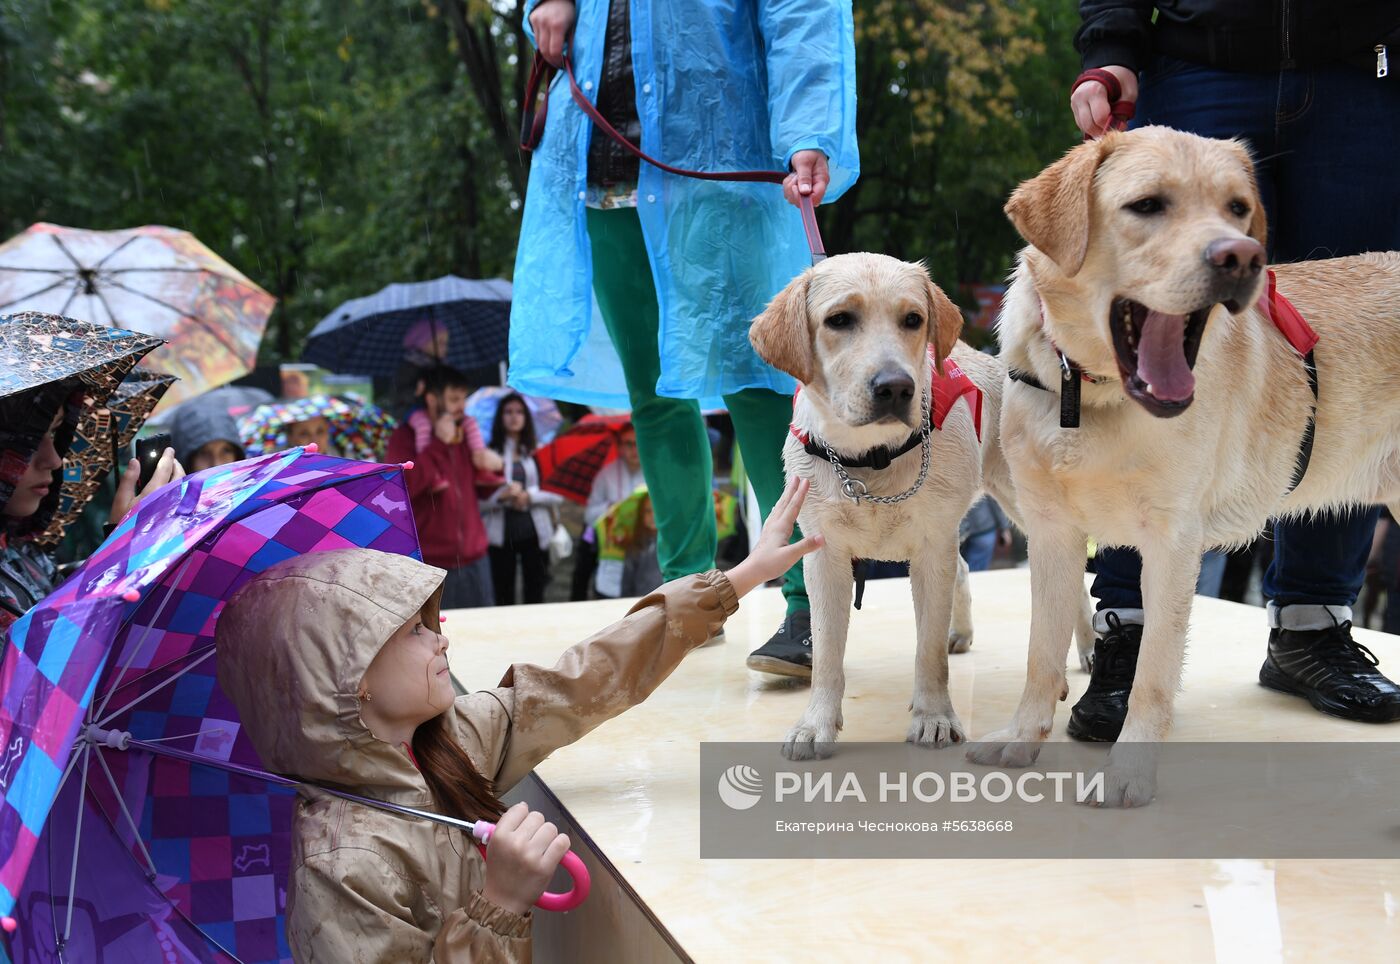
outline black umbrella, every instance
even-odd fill
[[[506,361],[512,285],[503,279],[469,280],[449,275],[431,281],[389,285],[374,295],[347,301],[324,318],[310,333],[303,356],[306,361],[335,372],[363,375],[395,375],[405,362],[422,366],[445,363],[463,371]]]

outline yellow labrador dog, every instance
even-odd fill
[[[805,531],[823,534],[826,546],[805,559],[806,584],[812,603],[813,663],[810,705],[786,738],[783,754],[791,760],[831,755],[842,720],[845,648],[852,600],[852,560],[910,560],[917,631],[917,649],[909,742],[940,747],[966,739],[948,694],[948,652],[968,649],[973,633],[966,567],[959,555],[958,522],[984,489],[997,498],[1014,522],[1017,512],[996,434],[1004,371],[998,361],[957,341],[963,316],[919,266],[872,253],[831,257],[795,279],[752,324],[750,338],[761,357],[803,383],[794,406],[793,427],[815,443],[816,453],[793,434],[784,447],[785,470],[812,482],[799,521]],[[983,392],[980,441],[974,422],[974,404],[958,401],[950,407],[939,429],[928,429],[932,366],[951,358]],[[1093,649],[1087,595],[1081,608],[1081,654]],[[848,463],[864,461],[877,464],[858,468]]]
[[[1170,728],[1200,556],[1205,548],[1243,544],[1272,517],[1301,515],[1359,504],[1400,502],[1400,254],[1387,253],[1278,266],[1277,286],[1321,337],[1314,351],[1319,386],[1311,462],[1294,488],[1314,400],[1304,360],[1266,314],[1265,221],[1248,154],[1240,144],[1150,127],[1079,146],[1014,192],[1005,210],[1029,245],[1021,254],[999,321],[1004,361],[1044,386],[1007,381],[1001,437],[1030,545],[1033,611],[1027,683],[1012,722],[969,750],[977,762],[1023,767],[1033,762],[1064,692],[1064,657],[1075,622],[1080,563],[1086,539],[1141,550],[1145,631],[1126,722],[1105,770],[1109,805],[1143,805],[1155,794],[1155,749]],[[1082,383],[1081,427],[1060,427],[1062,358],[1095,379]]]

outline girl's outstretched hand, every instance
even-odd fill
[[[823,538],[820,534],[810,535],[795,543],[789,542],[801,508],[809,489],[809,481],[792,476],[788,479],[783,495],[770,513],[756,545],[747,558],[726,573],[737,595],[741,598],[754,588],[782,575],[805,555],[823,545]]]
[[[500,817],[487,845],[487,869],[482,894],[490,903],[521,916],[530,909],[547,887],[557,867],[570,847],[569,838],[561,833],[538,812],[531,811],[523,801],[513,806]]]

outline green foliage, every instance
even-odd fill
[[[1079,21],[1073,0],[857,0],[858,129],[862,158],[862,179],[824,218],[832,250],[876,250],[906,259],[925,259],[934,278],[955,298],[960,283],[999,281],[1005,275],[1020,241],[1000,210],[1011,190],[1079,140],[1068,107],[1068,88],[1079,67],[1071,42]]]
[[[297,358],[306,330],[338,303],[390,283],[451,273],[482,277],[510,275],[528,162],[515,147],[518,100],[528,61],[517,0],[0,0],[0,229],[6,237],[39,220],[100,229],[158,222],[188,229],[280,299],[261,355],[267,361]],[[1071,0],[856,0],[863,178],[845,200],[822,214],[831,250],[869,249],[928,261],[936,279],[953,293],[957,282],[995,280],[1005,273],[1017,243],[999,208],[1011,188],[1075,141],[1065,93],[1077,69],[1070,39],[1078,20]]]

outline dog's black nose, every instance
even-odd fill
[[[870,386],[872,400],[877,414],[900,414],[906,410],[915,393],[915,384],[913,378],[907,373],[899,369],[890,368],[880,371],[871,379]]]
[[[1211,242],[1205,250],[1205,260],[1223,277],[1236,281],[1251,280],[1261,272],[1265,263],[1265,252],[1262,245],[1250,238],[1222,238]]]

